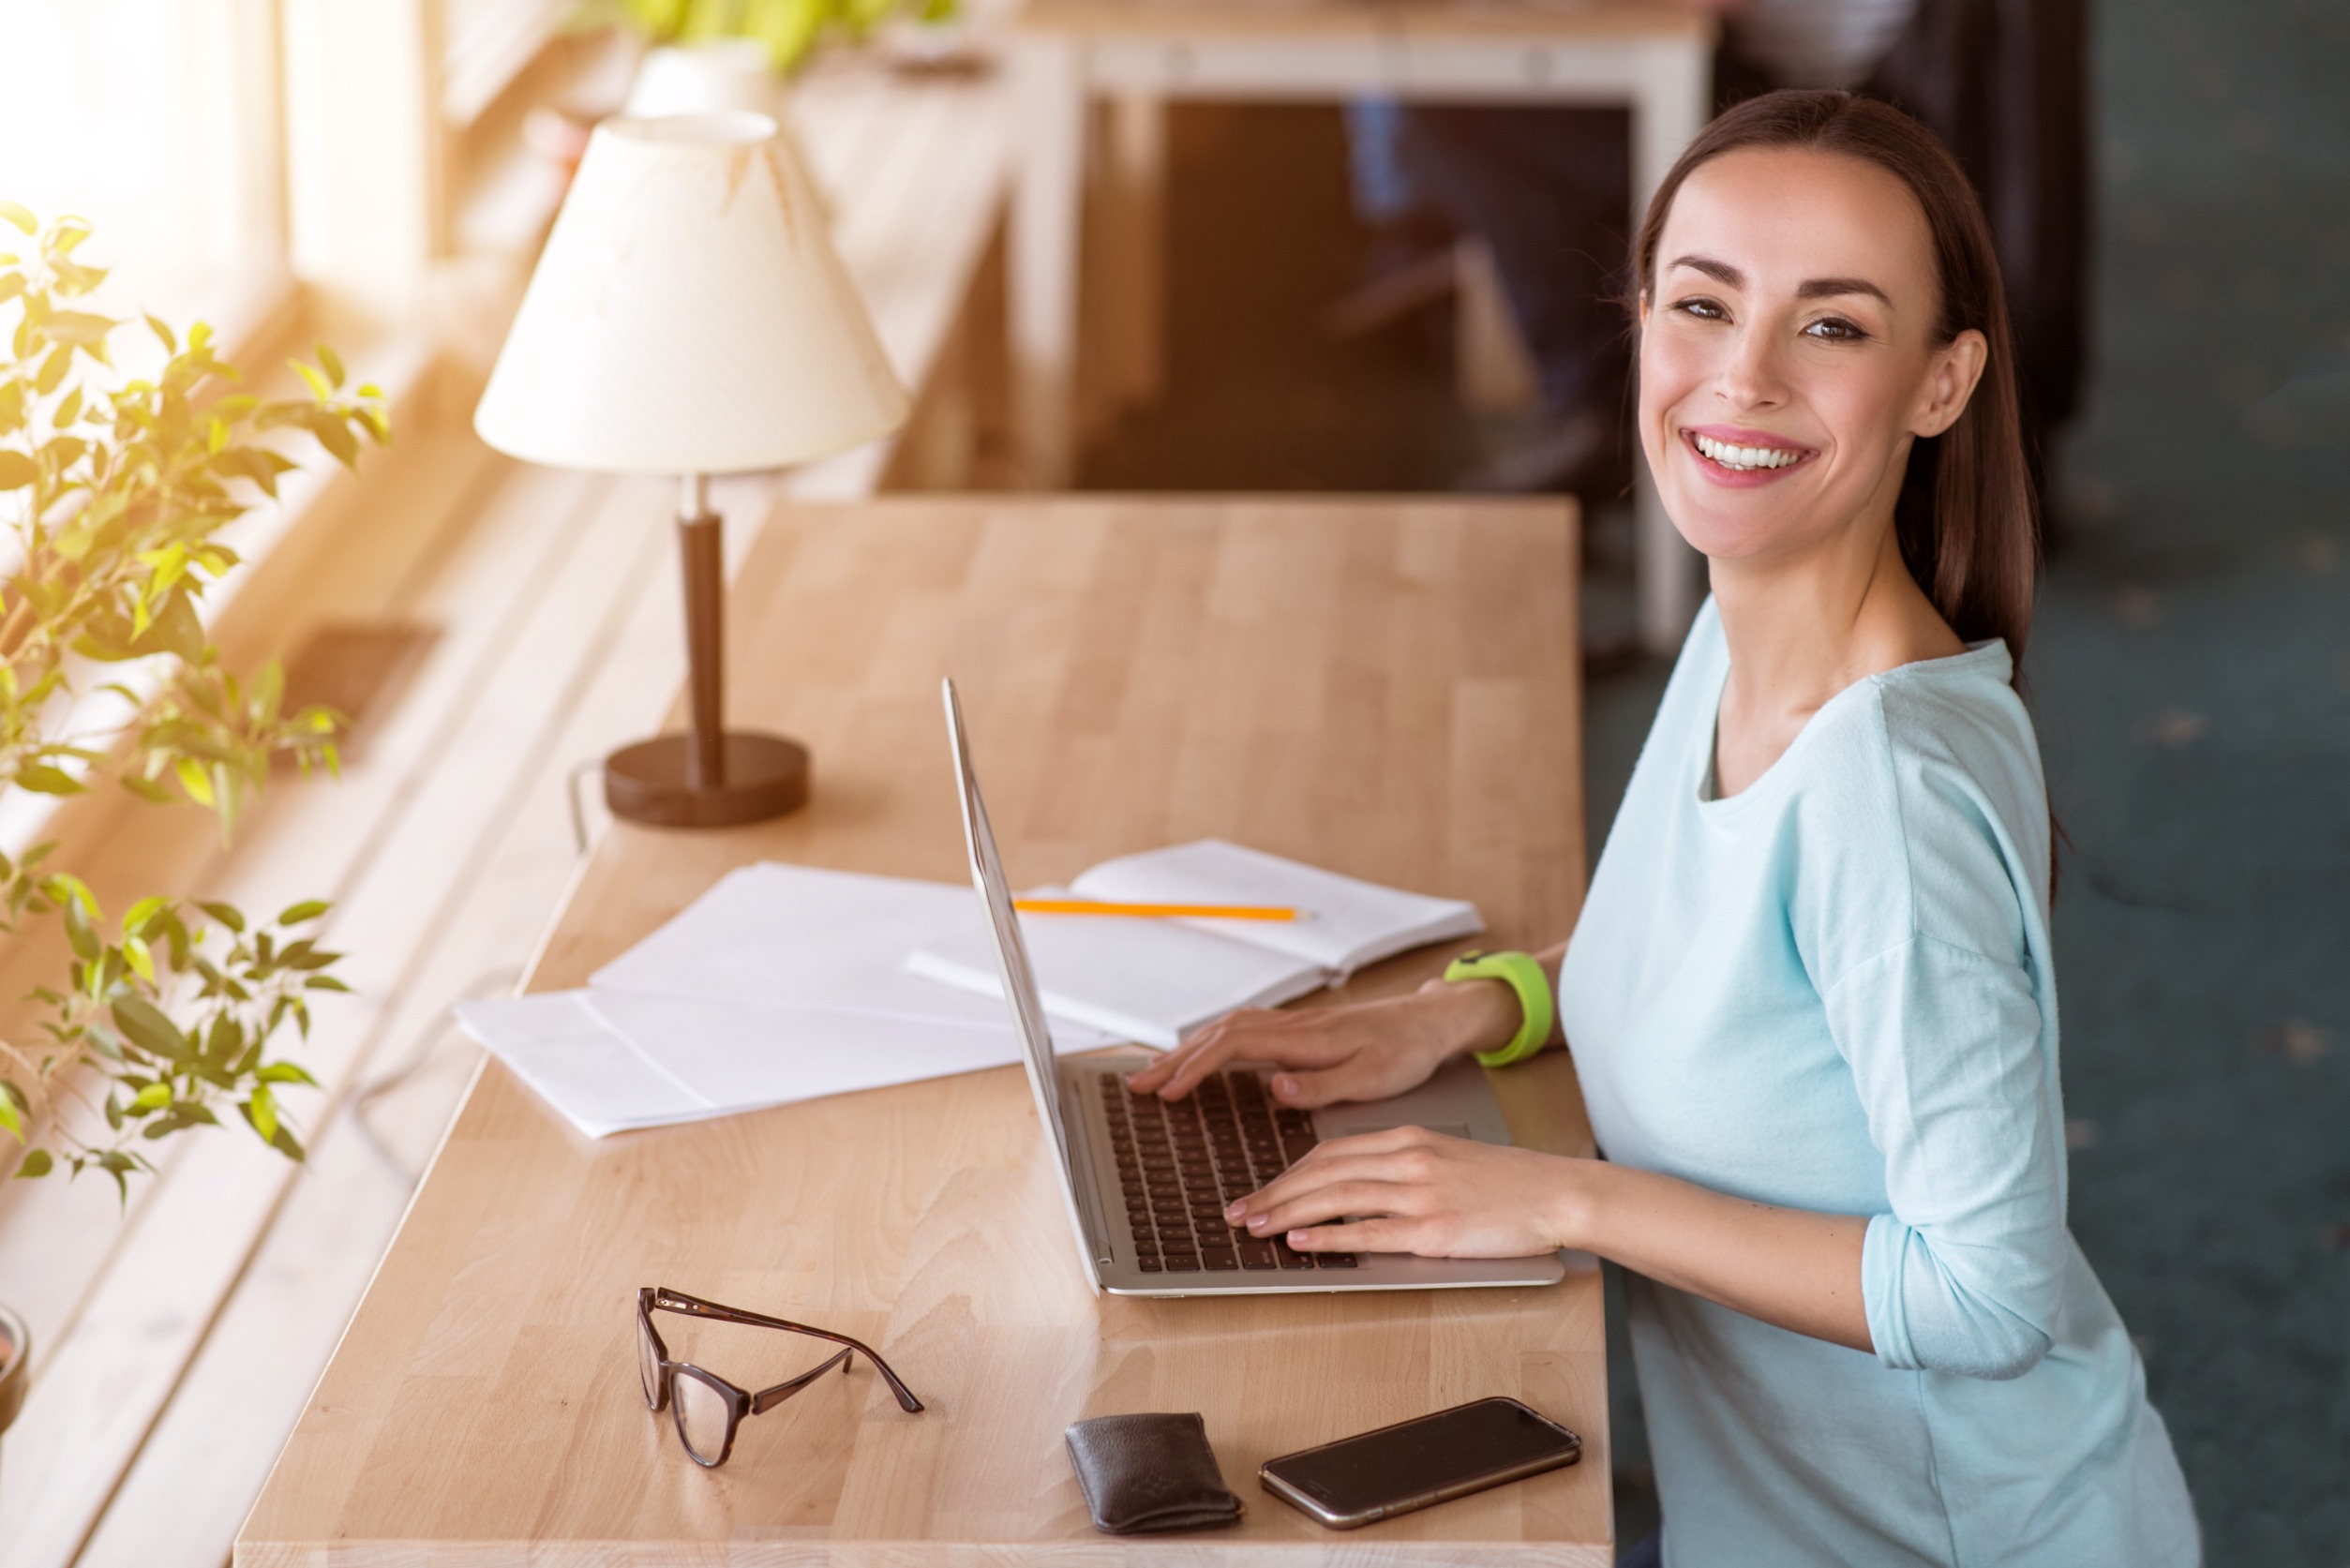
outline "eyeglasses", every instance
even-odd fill
[[[721,1306],[658,1287],[640,1289],[637,1294],[637,1344],[640,1378],[650,1411],[670,1408],[679,1437],[690,1457],[704,1468],[715,1468],[728,1458],[740,1424],[746,1416],[763,1413],[809,1385],[837,1366],[846,1373],[857,1351],[864,1353],[907,1412],[920,1412],[924,1407],[883,1360],[861,1341],[810,1326]],[[846,1347],[821,1364],[786,1381],[753,1394],[696,1366],[671,1359],[651,1319],[654,1310],[807,1335]]]

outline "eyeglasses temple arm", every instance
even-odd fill
[[[817,1379],[836,1366],[842,1366],[845,1372],[856,1351],[844,1348],[823,1363],[784,1382],[752,1395],[751,1411],[753,1414],[763,1413],[811,1384]]]
[[[762,1326],[804,1334],[836,1343],[864,1354],[889,1384],[902,1409],[912,1414],[926,1408],[876,1351],[858,1339],[804,1324],[730,1307],[657,1287],[651,1304],[654,1307],[749,1326]]]

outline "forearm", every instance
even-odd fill
[[[1865,1351],[1874,1349],[1862,1294],[1862,1255],[1867,1219],[1779,1207],[1728,1196],[1676,1178],[1594,1160],[1575,1160],[1559,1195],[1558,1228],[1565,1245],[1595,1253],[1650,1278],[1791,1331]]]

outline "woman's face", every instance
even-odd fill
[[[1696,169],[1678,192],[1657,246],[1653,297],[1641,301],[1640,420],[1643,443],[1666,509],[1689,544],[1714,560],[1759,560],[1803,553],[1839,534],[1888,528],[1913,439],[1941,433],[1963,412],[1987,351],[1982,334],[1969,330],[1947,346],[1934,343],[1939,290],[1925,217],[1899,178],[1862,159],[1802,150],[1772,149],[1730,152]]]

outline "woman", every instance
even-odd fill
[[[1570,940],[1515,978],[1437,982],[1410,996],[1319,1012],[1235,1014],[1136,1078],[1138,1087],[1177,1097],[1226,1059],[1272,1060],[1276,1095],[1301,1107],[1397,1093],[1457,1053],[1570,1042],[1605,1163],[1482,1145],[1408,1128],[1330,1142],[1230,1215],[1297,1247],[1485,1257],[1580,1247],[1621,1262],[1665,1521],[1661,1552],[1672,1564],[2190,1564],[2200,1556],[2191,1502],[2125,1330],[2068,1232],[2050,938],[2050,819],[2034,736],[2012,680],[2030,613],[2035,548],[2005,310],[1984,220],[1958,169],[1922,128],[1891,109],[1836,92],[1783,92],[1744,103],[1715,121],[1664,180],[1638,242],[1641,440],[1669,514],[1709,562],[1714,595],[1689,635]]]

